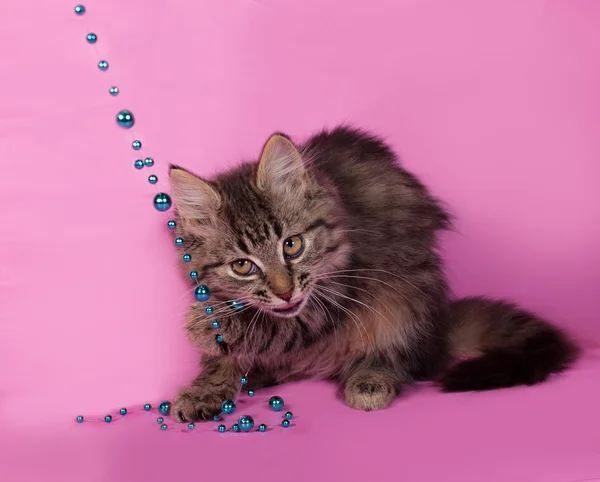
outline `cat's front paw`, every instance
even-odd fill
[[[353,408],[367,411],[374,410],[380,410],[389,406],[398,394],[398,390],[393,380],[376,372],[366,372],[364,373],[357,373],[349,378],[344,388],[344,398],[347,404]]]
[[[185,422],[208,421],[213,419],[213,417],[221,412],[221,405],[224,400],[222,393],[206,390],[200,387],[192,387],[181,390],[174,402],[171,411],[173,418],[178,422]]]

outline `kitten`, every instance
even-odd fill
[[[202,354],[203,372],[174,399],[173,415],[179,422],[209,419],[220,412],[221,402],[236,397],[242,376],[248,375],[247,390],[306,377],[337,381],[346,404],[357,409],[372,410],[387,408],[405,385],[420,380],[435,380],[444,391],[482,390],[538,383],[567,368],[576,358],[579,350],[567,336],[535,315],[506,302],[474,298],[450,300],[441,260],[436,250],[437,233],[450,228],[450,217],[441,205],[413,175],[400,167],[392,150],[379,139],[361,131],[342,127],[316,135],[297,148],[286,135],[274,134],[264,146],[259,162],[246,163],[209,181],[171,165],[170,178],[176,210],[176,234],[186,241],[179,254],[191,253],[192,261],[180,265],[187,279],[191,270],[198,271],[201,282],[211,287],[214,313],[207,316],[204,303],[193,303],[186,321],[187,334]],[[243,303],[241,310],[231,306],[231,299]],[[211,327],[215,318],[221,324],[218,331]],[[217,343],[215,334],[221,334],[225,342]]]

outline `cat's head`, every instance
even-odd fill
[[[205,180],[184,169],[172,166],[170,172],[172,191],[177,211],[177,235],[184,238],[184,252],[191,255],[191,261],[183,265],[187,274],[193,269],[199,273],[199,281],[207,285],[222,298],[241,301],[281,317],[294,317],[300,313],[310,298],[312,286],[329,273],[346,267],[350,250],[344,213],[334,188],[318,169],[283,134],[275,134],[266,142],[258,162],[243,164],[218,176],[213,180]]]

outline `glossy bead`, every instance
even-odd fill
[[[104,417],[104,421],[107,423],[110,423],[112,421],[112,417],[111,415],[107,415]]]
[[[148,177],[148,182],[151,184],[156,184],[158,180],[157,176],[153,174]]]
[[[249,432],[254,426],[254,421],[252,417],[248,415],[243,415],[245,416],[240,417],[238,421],[238,424],[241,430],[245,432]]]
[[[150,411],[152,407],[151,404],[145,404],[143,408],[146,411]]]
[[[82,423],[84,421],[84,417],[82,416],[77,416],[76,419],[77,423]]]
[[[195,290],[194,295],[197,301],[202,302],[207,302],[210,297],[210,289],[205,285],[199,285]]]
[[[167,424],[162,424],[161,426],[161,430],[164,431],[166,431],[168,427]]]
[[[91,44],[94,44],[97,40],[97,35],[93,33],[88,33],[86,39],[87,37],[87,41]]]
[[[157,423],[160,424],[162,424],[164,421],[163,417],[158,417],[157,419]]]
[[[213,308],[212,306],[207,306],[205,309],[205,313],[209,315],[213,314],[214,309]]]
[[[164,415],[169,415],[169,414],[171,410],[171,403],[168,401],[164,401],[160,403],[158,408],[160,413],[161,413]]]
[[[285,418],[289,420],[291,420],[293,417],[293,413],[291,411],[287,411],[285,414]]]
[[[255,394],[254,390],[248,390],[248,396],[253,397]]]
[[[218,429],[219,432],[222,433],[226,432],[226,426],[224,424],[220,424],[217,429]]]
[[[238,424],[233,424],[232,427],[232,431],[235,432],[240,432],[240,428]]]
[[[191,261],[191,255],[186,253],[187,254],[184,254],[182,258],[185,263],[186,261],[186,263]]]
[[[241,377],[240,380],[241,385],[246,385],[248,382],[247,378],[245,377]]]
[[[195,428],[195,424],[192,422],[190,422],[187,426],[188,430],[193,430]]]
[[[217,343],[223,343],[224,341],[224,340],[223,336],[219,334],[220,335],[216,335],[215,340],[216,338]]]
[[[148,157],[144,159],[144,163],[146,165],[144,166],[151,167],[154,165],[154,160],[152,158]]]
[[[258,430],[261,432],[266,432],[267,430],[267,425],[265,424],[261,424],[258,426]]]
[[[214,415],[213,417],[213,421],[220,421],[221,419],[220,415]]]
[[[236,403],[231,400],[227,400],[222,403],[221,408],[222,412],[226,414],[233,414],[236,410]]]
[[[135,161],[134,165],[136,169],[142,169],[144,166],[143,161],[140,159],[139,159]]]
[[[173,220],[169,220],[167,223],[167,227],[172,230],[174,230],[176,227],[176,222]]]
[[[183,238],[179,237],[175,239],[175,245],[180,247],[183,246],[184,242]]]
[[[196,271],[191,271],[190,273],[190,277],[192,280],[196,280],[198,277],[198,272]]]
[[[122,127],[127,128],[131,128],[134,124],[135,120],[133,115],[130,111],[126,110],[122,110],[117,114],[116,119],[118,124]]]
[[[127,414],[127,409],[125,408],[121,408],[119,412],[121,416],[122,415],[123,416]]]
[[[141,149],[142,145],[141,141],[137,140],[134,140],[132,143],[132,147],[134,150],[138,150]]]
[[[290,425],[290,421],[286,419],[284,419],[281,424],[284,428],[288,428]]]
[[[85,12],[85,7],[82,5],[79,5],[75,6],[74,10],[77,15],[83,15]]]
[[[270,406],[273,411],[281,411],[284,407],[284,401],[281,397],[277,396],[274,396],[270,398],[269,403]]]
[[[242,309],[243,309],[244,305],[242,302],[236,301],[232,301],[230,304],[230,305],[234,310],[239,311]]]
[[[106,71],[108,68],[108,62],[104,60],[102,60],[98,62],[98,66],[100,70]]]
[[[218,329],[220,328],[220,324],[219,321],[215,320],[213,321],[212,321],[211,325],[213,329]]]
[[[169,195],[165,193],[158,193],[154,198],[154,207],[159,211],[163,212],[167,210],[171,207],[172,203],[171,199]]]
[[[110,86],[109,93],[113,96],[119,95],[118,94],[119,92],[119,88],[115,86],[111,87]]]

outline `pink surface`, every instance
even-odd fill
[[[1,2],[0,7],[0,188],[5,198],[0,225],[0,479],[10,481],[263,480],[514,480],[571,481],[600,477],[600,381],[598,302],[600,283],[600,162],[600,3],[591,0],[455,1],[374,0],[370,2],[321,0],[253,0],[202,1],[88,0],[86,16],[76,17],[71,1]],[[350,410],[336,399],[333,386],[319,383],[294,384],[278,389],[299,418],[291,430],[235,437],[202,431],[191,434],[161,432],[150,414],[106,426],[77,426],[71,421],[78,413],[98,415],[119,407],[167,398],[195,373],[196,358],[182,331],[182,316],[191,297],[175,269],[174,250],[165,226],[168,215],[154,211],[151,201],[156,190],[165,188],[167,162],[174,161],[206,175],[256,154],[269,133],[280,129],[298,138],[345,120],[382,134],[394,145],[408,167],[420,175],[457,215],[457,233],[445,237],[444,250],[452,285],[457,293],[508,296],[567,327],[591,348],[575,370],[542,386],[481,394],[442,395],[429,388],[415,389],[384,412],[364,414]],[[156,159],[156,169],[133,169],[132,133],[145,144],[141,154]],[[130,132],[117,127],[113,117],[123,107],[133,111],[138,122]],[[273,417],[258,405],[269,393],[260,392],[247,410],[258,417]],[[95,47],[84,40],[90,30],[100,37]],[[152,171],[160,178],[156,189],[145,180]],[[110,63],[107,73],[95,67],[100,58]],[[122,89],[118,97],[108,95],[111,84]]]

